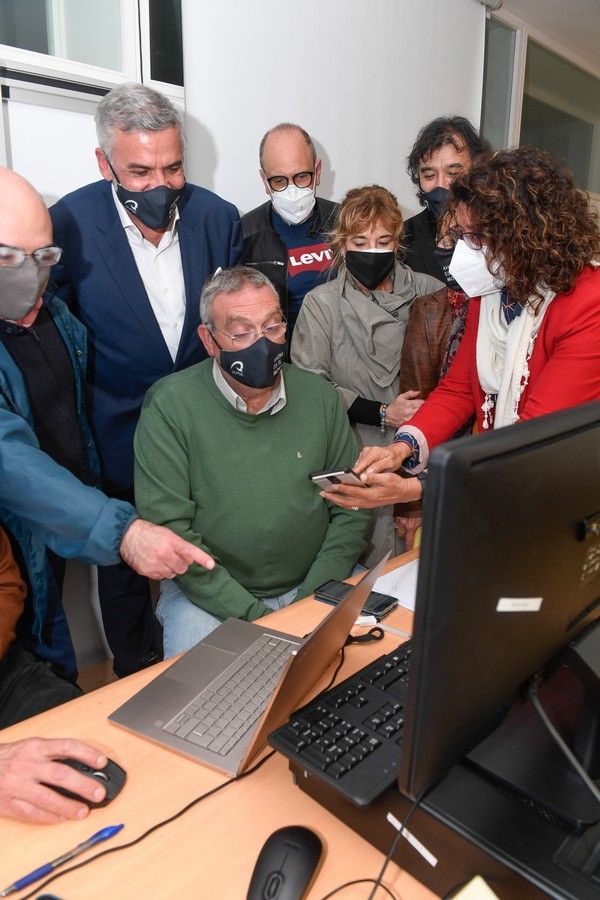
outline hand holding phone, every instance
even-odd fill
[[[356,486],[364,486],[359,477],[350,467],[344,467],[336,470],[327,470],[320,472],[311,473],[309,477],[313,482],[321,488],[326,490],[338,484],[350,484]]]

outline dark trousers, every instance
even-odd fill
[[[39,638],[33,636],[33,608],[30,601],[26,603],[24,612],[17,625],[17,636],[23,648],[41,660],[50,664],[57,675],[74,682],[77,677],[77,668],[74,648],[62,601],[63,586],[66,562],[46,548],[47,580],[47,604],[46,613]],[[26,571],[21,558],[17,557],[22,572]]]
[[[121,677],[137,671],[162,658],[162,644],[159,627],[154,616],[148,579],[139,575],[123,562],[112,566],[98,567],[98,589],[100,605],[106,638],[114,658],[113,667],[116,674]],[[133,490],[121,493],[109,493],[112,497],[134,503]]]
[[[0,661],[0,728],[4,728],[58,705],[80,696],[82,692],[77,685],[58,677],[52,670],[50,665],[41,661],[15,642],[11,646],[4,660]]]

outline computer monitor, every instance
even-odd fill
[[[416,601],[412,656],[398,787],[403,794],[416,799],[499,724],[523,684],[600,615],[600,406],[598,402],[445,444],[432,451],[424,503],[423,533]]]

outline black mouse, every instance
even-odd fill
[[[267,839],[258,857],[251,880],[246,900],[300,900],[305,894],[319,863],[322,852],[322,841],[312,830],[302,826],[287,826],[276,831]]]
[[[125,783],[127,776],[125,770],[109,758],[107,764],[103,769],[95,769],[73,758],[65,758],[56,760],[75,769],[82,774],[92,778],[105,787],[107,796],[100,802],[90,801],[68,790],[53,784],[46,786],[66,797],[82,802],[94,809],[106,806],[119,794]]]

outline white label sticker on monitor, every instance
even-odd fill
[[[542,606],[543,597],[518,597],[514,598],[508,597],[501,597],[498,601],[496,609],[497,612],[538,612]]]

